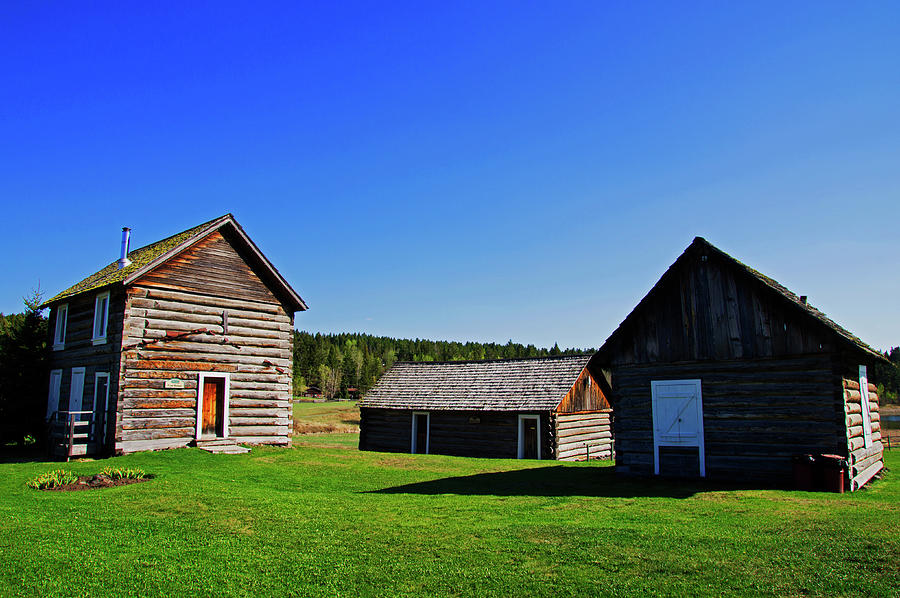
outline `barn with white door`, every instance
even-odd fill
[[[876,387],[867,380],[872,365],[886,358],[779,283],[736,260],[698,237],[666,272],[593,357],[588,368],[601,385],[613,409],[616,469],[625,474],[696,477],[778,484],[791,483],[793,459],[806,454],[837,455],[847,461],[846,485],[855,490],[881,471],[883,460]]]

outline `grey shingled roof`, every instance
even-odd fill
[[[359,407],[435,410],[521,411],[538,411],[554,409],[574,384],[590,359],[589,355],[502,360],[439,362],[397,362],[359,402]]]

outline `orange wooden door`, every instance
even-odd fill
[[[203,435],[222,435],[222,422],[224,407],[224,380],[220,378],[208,378],[204,380],[202,415],[202,425],[201,430]]]

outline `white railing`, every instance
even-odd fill
[[[92,411],[61,411],[54,412],[49,421],[49,440],[51,452],[64,455],[67,461],[75,455],[85,455],[96,450],[102,442],[102,432],[104,425],[102,413],[96,414]]]

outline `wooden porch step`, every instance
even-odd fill
[[[196,447],[208,452],[216,454],[240,454],[249,453],[250,449],[236,443],[233,439],[227,438],[218,438],[206,440],[197,440],[195,443]]]

